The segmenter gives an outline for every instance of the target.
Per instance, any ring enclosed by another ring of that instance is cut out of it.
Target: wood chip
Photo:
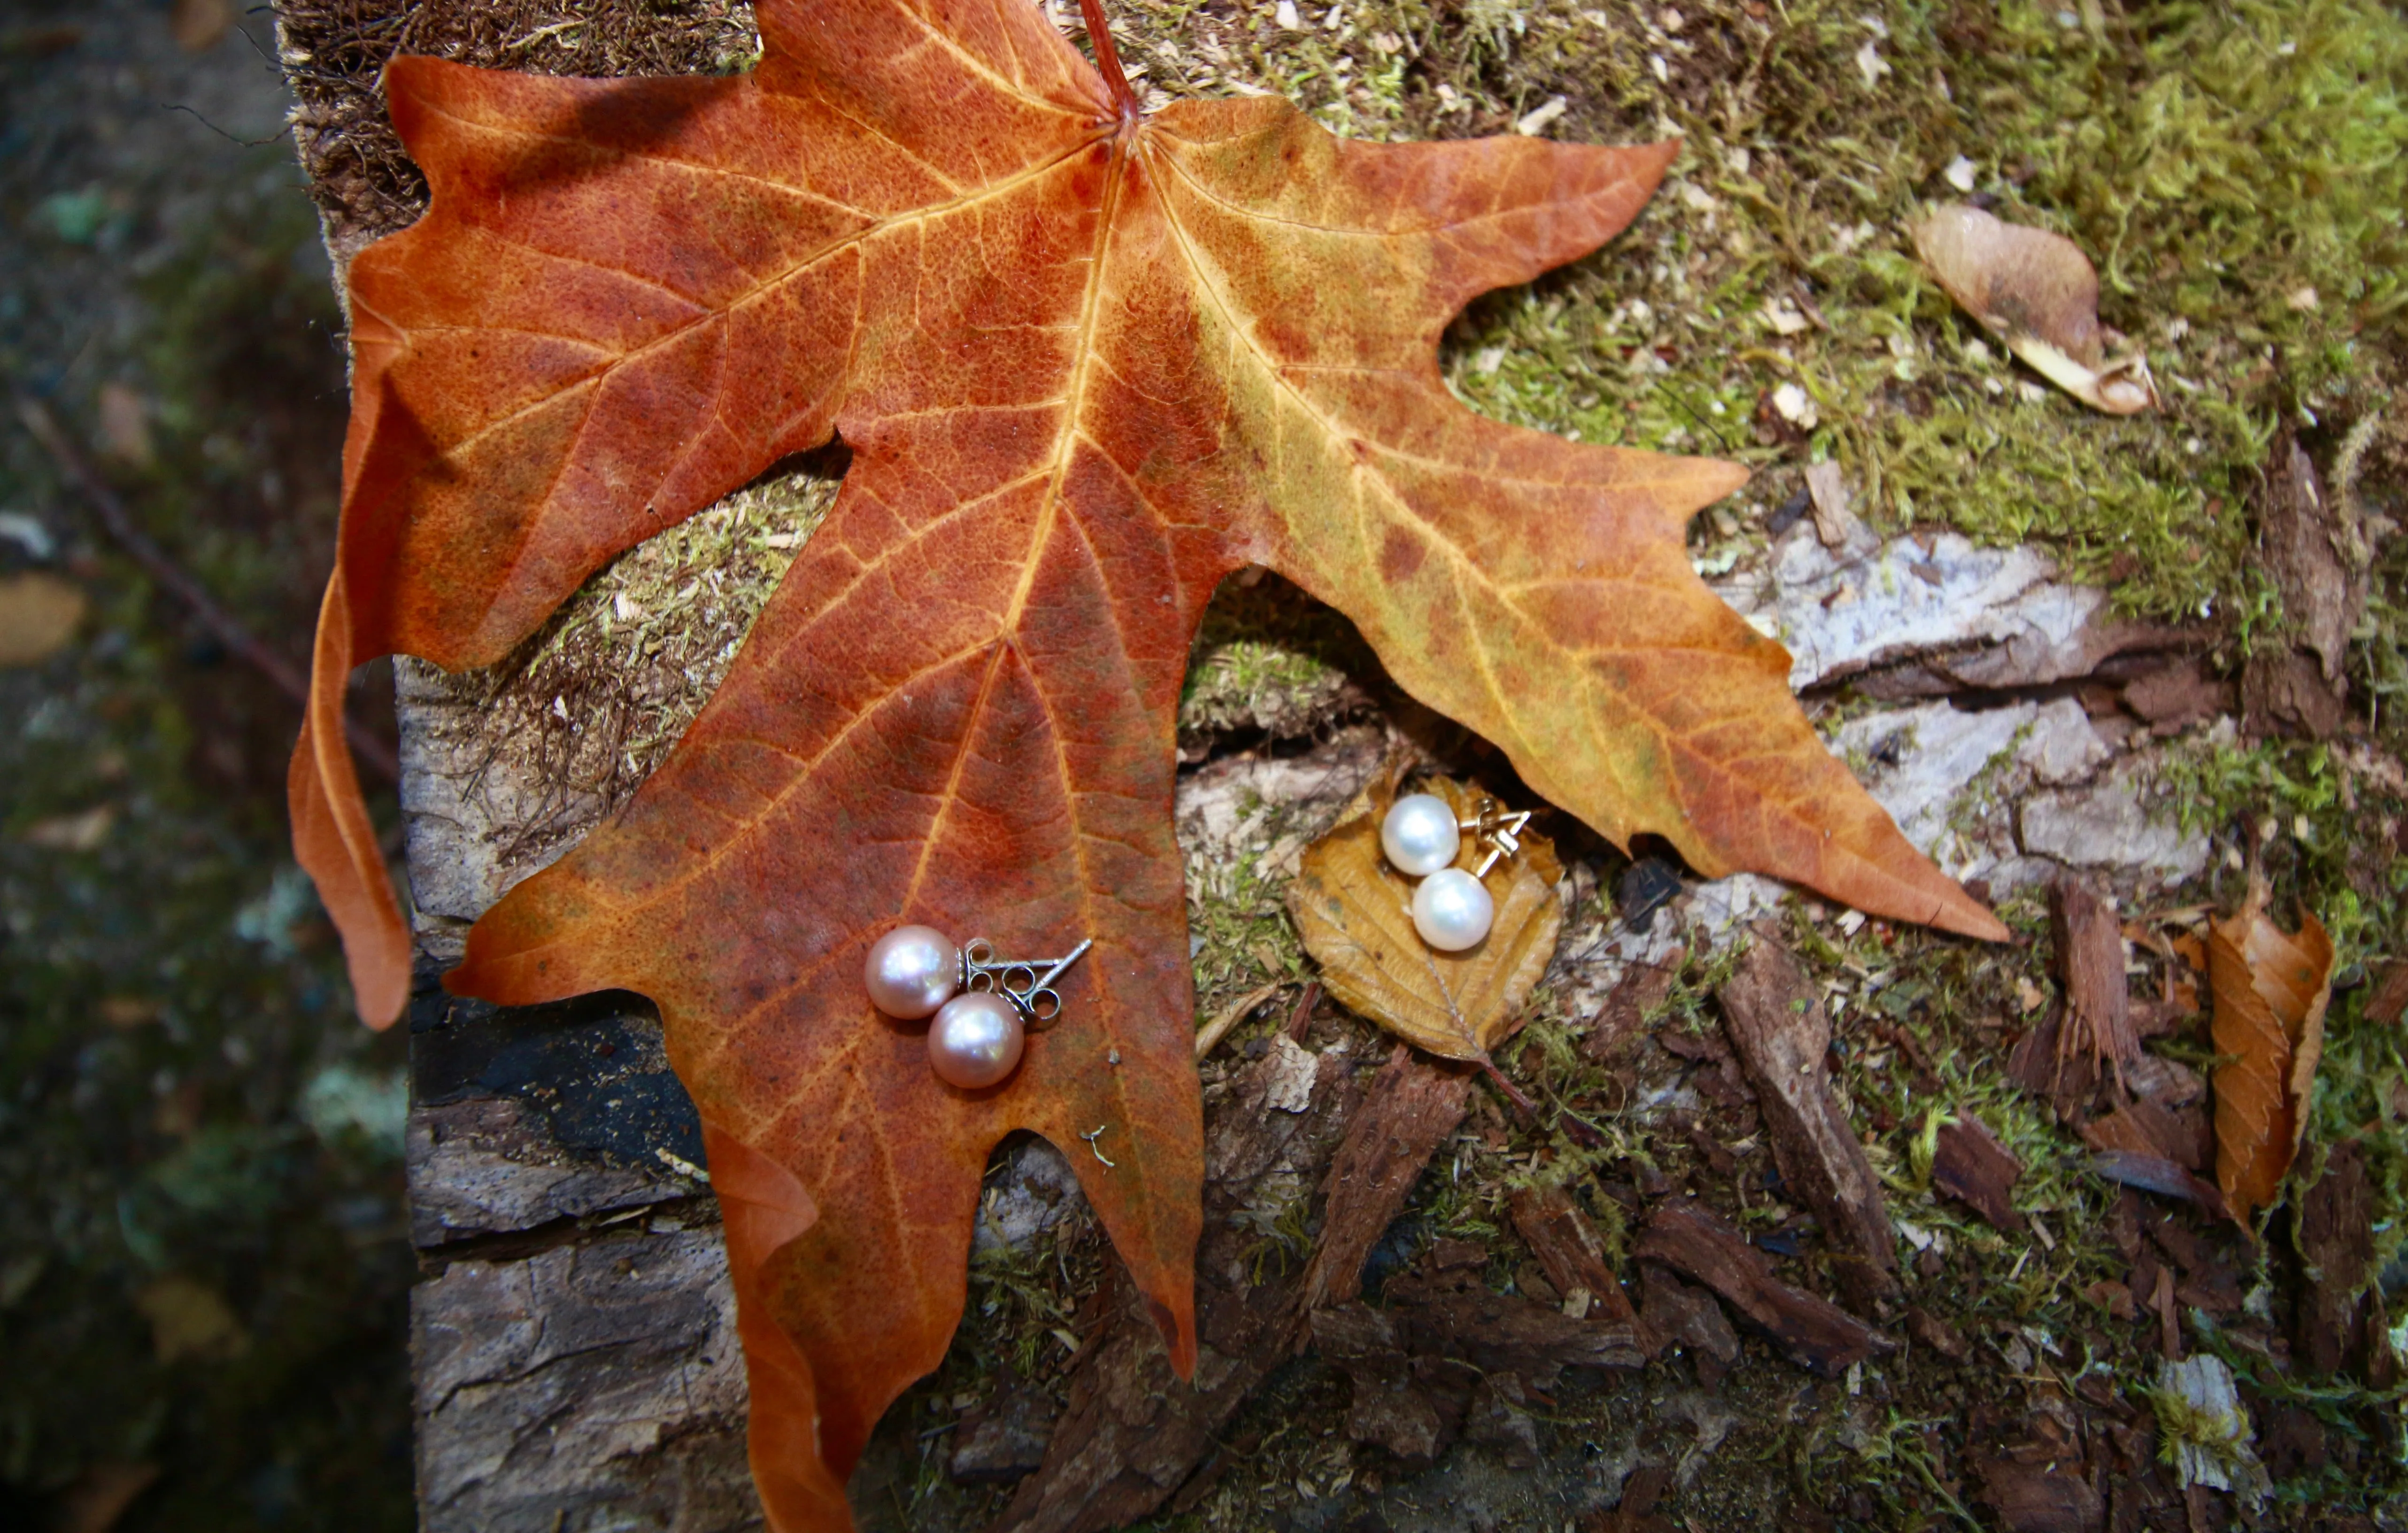
[[[2260,521],[2264,565],[2282,598],[2282,610],[2300,650],[2314,655],[2320,664],[2321,680],[2340,693],[2348,642],[2365,610],[2368,598],[2368,550],[2349,509],[2326,494],[2308,454],[2287,432],[2275,444],[2263,477]]]
[[[1932,1173],[1934,1185],[1944,1194],[1965,1203],[1996,1227],[2018,1233],[2028,1227],[2026,1218],[2013,1207],[2012,1193],[2024,1169],[2022,1162],[2002,1145],[1980,1117],[1968,1113],[1940,1126],[1936,1139]]]
[[[2140,1043],[2130,1025],[2122,932],[2112,898],[2084,880],[2068,876],[2051,887],[2051,915],[2060,975],[2066,986],[2068,1023],[2057,1040],[2059,1065],[2063,1066],[2078,1053],[2086,1053],[2096,1067],[2114,1069],[2119,1075],[2140,1060]]]
[[[1593,1061],[1608,1062],[1627,1045],[1644,1036],[1648,1013],[1661,1007],[1670,996],[1678,975],[1676,966],[1640,964],[1627,968],[1591,1022],[1582,1044],[1583,1053]],[[2408,965],[2402,965],[2402,973],[2408,973]],[[2408,986],[2403,986],[2403,996],[2408,996]]]
[[[2008,1457],[1979,1459],[1976,1466],[1984,1486],[1980,1498],[1997,1511],[2001,1526],[2011,1533],[2098,1533],[2105,1527],[2106,1503],[2090,1485],[2055,1460],[2027,1465]]]
[[[1360,1294],[1362,1264],[1399,1211],[1433,1153],[1459,1125],[1468,1109],[1470,1076],[1464,1068],[1429,1058],[1400,1041],[1374,1079],[1329,1167],[1322,1190],[1324,1209],[1322,1237],[1304,1279],[1302,1305],[1309,1310],[1351,1299]]]
[[[1598,1323],[1630,1325],[1637,1317],[1608,1255],[1603,1239],[1576,1198],[1564,1187],[1525,1187],[1509,1194],[1508,1208],[1515,1227],[1557,1291],[1568,1297],[1584,1291],[1588,1297],[1587,1317]]]
[[[1844,1289],[1860,1307],[1896,1293],[1895,1239],[1877,1177],[1834,1094],[1826,1062],[1832,1031],[1817,990],[1789,952],[1768,935],[1760,934],[1719,993],[1727,1034],[1756,1096],[1771,1152],[1785,1186],[1815,1212],[1829,1240]]]
[[[2373,1198],[2364,1153],[2354,1140],[2333,1147],[2321,1178],[2301,1196],[2297,1240],[2305,1269],[2306,1292],[2298,1309],[2297,1353],[2309,1371],[2321,1377],[2341,1371],[2358,1340],[2361,1297],[2374,1274]]]
[[[1971,1354],[1971,1345],[1959,1331],[1946,1321],[1917,1306],[1909,1308],[1906,1323],[1909,1336],[1916,1343],[1929,1348],[1952,1361],[1962,1362]]]
[[[1773,1275],[1770,1262],[1722,1218],[1691,1200],[1661,1204],[1652,1216],[1633,1254],[1663,1265],[1709,1286],[1728,1302],[1745,1323],[1768,1335],[1796,1364],[1828,1380],[1843,1377],[1852,1365],[1894,1351],[1897,1343],[1821,1297],[1785,1284]]]
[[[1651,1353],[1659,1353],[1669,1347],[1685,1347],[1691,1354],[1700,1384],[1713,1389],[1738,1360],[1742,1344],[1720,1303],[1709,1290],[1688,1284],[1661,1265],[1644,1263],[1640,1266],[1641,1291],[1641,1331]]]
[[[2160,1267],[2157,1271],[2152,1300],[2152,1308],[2159,1317],[2161,1354],[2168,1362],[2180,1362],[2183,1357],[2181,1336],[2174,1293],[2175,1280],[2171,1268]]]
[[[1817,537],[1827,547],[1835,549],[1846,546],[1861,525],[1853,509],[1844,474],[1839,463],[1827,462],[1810,466],[1803,474],[1811,498]]]

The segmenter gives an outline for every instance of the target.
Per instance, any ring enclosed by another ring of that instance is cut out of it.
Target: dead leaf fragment
[[[80,812],[47,817],[33,823],[18,835],[20,841],[47,850],[83,852],[94,851],[106,841],[118,812],[113,805],[103,804]]]
[[[171,31],[179,46],[187,52],[205,52],[214,48],[233,27],[234,7],[231,0],[172,0],[170,14]]]
[[[1911,230],[1918,254],[1942,288],[1984,326],[2002,338],[2012,352],[2074,396],[2107,414],[2128,415],[2155,407],[2157,400],[2144,356],[2139,353],[2104,363],[2098,314],[2098,277],[2089,260],[2072,241],[2048,231],[2006,223],[1985,211],[1959,204],[1939,208]]]
[[[1828,548],[1845,547],[1861,524],[1854,512],[1844,473],[1839,464],[1826,461],[1807,467],[1804,476],[1811,498],[1817,537]]]
[[[1332,830],[1304,852],[1288,900],[1306,950],[1323,967],[1324,983],[1341,1003],[1424,1050],[1453,1060],[1485,1061],[1490,1049],[1518,1027],[1523,1004],[1553,957],[1564,917],[1556,891],[1562,869],[1547,838],[1525,830],[1519,855],[1499,860],[1484,880],[1497,906],[1491,933],[1483,942],[1458,954],[1435,952],[1419,937],[1410,913],[1414,881],[1394,870],[1381,850],[1380,825],[1395,793],[1382,782],[1361,794]],[[1423,787],[1447,799],[1463,822],[1476,818],[1482,791],[1446,779],[1431,779]],[[1471,871],[1486,854],[1477,839],[1467,833],[1455,866]]]
[[[95,400],[100,448],[110,459],[133,468],[146,468],[155,461],[156,453],[150,425],[150,408],[141,393],[121,382],[105,383],[98,391]],[[179,21],[188,0],[179,0],[177,14]],[[213,0],[222,6],[225,0]]]
[[[136,1296],[136,1307],[151,1325],[156,1355],[161,1364],[172,1364],[183,1358],[223,1359],[238,1356],[249,1349],[250,1336],[218,1290],[190,1277],[171,1275],[151,1283]]]
[[[81,589],[63,578],[40,572],[29,572],[0,579],[0,668],[37,665],[60,650],[73,636],[88,608]]]
[[[2214,1079],[2217,1180],[2236,1220],[2246,1225],[2256,1210],[2273,1201],[2304,1133],[2306,1106],[2322,1050],[2324,1014],[2329,1000],[2333,947],[2314,913],[2304,912],[2298,935],[2285,934],[2265,913],[2272,894],[2264,881],[2253,879],[2247,897],[2233,917],[2211,925],[2207,966],[2214,1001],[2213,1036],[2216,1052],[2233,1060],[2216,1069]]]
[[[102,1463],[86,1469],[63,1496],[55,1526],[59,1533],[108,1533],[118,1525],[125,1512],[162,1472],[157,1463]]]

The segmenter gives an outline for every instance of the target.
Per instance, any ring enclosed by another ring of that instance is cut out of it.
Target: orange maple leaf
[[[408,948],[338,730],[341,687],[359,660],[406,651],[455,668],[497,661],[606,559],[836,434],[853,454],[841,493],[684,741],[620,815],[480,921],[452,987],[514,1005],[618,986],[652,996],[705,1123],[749,1355],[754,1469],[775,1527],[846,1526],[842,1483],[886,1404],[940,1358],[958,1318],[981,1170],[994,1143],[1022,1127],[1064,1145],[1101,1125],[1111,1157],[1073,1156],[1089,1196],[1185,1370],[1196,1361],[1191,1275],[1202,1166],[1184,908],[1172,822],[1175,707],[1194,630],[1219,580],[1249,562],[1271,566],[1352,617],[1406,690],[1502,746],[1527,783],[1616,842],[1656,832],[1708,875],[1745,867],[1793,878],[1870,910],[1996,938],[2004,928],[1914,851],[1817,738],[1787,691],[1788,656],[1711,597],[1683,551],[1685,518],[1743,480],[1734,466],[1578,444],[1483,420],[1449,396],[1435,363],[1440,331],[1468,300],[1593,250],[1633,218],[1676,151],[1499,139],[1401,147],[1340,141],[1280,99],[1190,101],[1141,115],[1109,50],[1092,66],[1024,0],[763,0],[761,64],[742,79],[561,80],[397,58],[385,73],[394,121],[433,189],[428,213],[352,265],[354,394],[340,551],[321,622],[313,709],[292,773],[296,845],[344,933],[363,1014],[389,1022],[406,1000]],[[964,1094],[932,1077],[916,1028],[873,1012],[858,977],[866,945],[903,921],[1032,953],[1096,944],[1061,983],[1067,1010],[1003,1086]]]

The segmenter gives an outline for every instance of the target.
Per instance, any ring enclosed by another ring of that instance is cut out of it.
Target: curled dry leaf
[[[2334,948],[2315,916],[2304,912],[2299,934],[2287,936],[2265,913],[2271,894],[2263,881],[2253,879],[2248,896],[2233,918],[2212,924],[2207,957],[2214,1003],[2213,1034],[2216,1053],[2232,1060],[2216,1070],[2214,1080],[2217,1181],[2237,1221],[2247,1224],[2254,1211],[2272,1201],[2300,1145],[2308,1100],[2322,1049],[2324,1014],[2329,999]]]
[[[1497,909],[1489,937],[1463,953],[1436,953],[1417,934],[1410,912],[1414,882],[1395,870],[1381,852],[1380,825],[1396,795],[1389,785],[1377,784],[1360,795],[1332,830],[1305,850],[1288,899],[1305,948],[1322,965],[1324,984],[1340,1002],[1424,1050],[1448,1058],[1485,1062],[1490,1048],[1515,1029],[1523,1004],[1553,956],[1564,917],[1555,891],[1563,871],[1548,838],[1525,830],[1518,856],[1499,860],[1484,880]],[[1483,792],[1445,779],[1432,779],[1424,788],[1445,798],[1462,821],[1474,819]],[[1486,854],[1477,839],[1467,834],[1456,866],[1471,871]]]
[[[2156,406],[2156,393],[2143,354],[2104,361],[2098,313],[2098,278],[2090,261],[2072,241],[2048,231],[2011,224],[1975,208],[1951,204],[1936,209],[1911,231],[1919,255],[1942,288],[1984,326],[2002,338],[2010,351],[2067,392],[2106,414],[2129,415]]]

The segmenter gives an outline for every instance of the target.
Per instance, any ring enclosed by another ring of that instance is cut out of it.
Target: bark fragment
[[[1363,1262],[1399,1211],[1434,1151],[1457,1128],[1469,1106],[1469,1072],[1428,1057],[1399,1041],[1373,1081],[1331,1163],[1322,1189],[1325,1208],[1322,1236],[1305,1275],[1300,1306],[1306,1311],[1352,1299],[1360,1293]]]
[[[2062,1073],[2079,1054],[2086,1055],[2093,1071],[2102,1073],[2111,1067],[2119,1076],[2140,1060],[2140,1042],[2130,1024],[2122,931],[2112,898],[2083,880],[2067,877],[2051,889],[2052,924],[2060,970],[2066,988],[2066,1015],[2057,1041],[2057,1062]]]
[[[2261,509],[2261,540],[2268,568],[2282,597],[2285,615],[2298,639],[2298,649],[2315,656],[2323,681],[2339,690],[2348,641],[2368,600],[2367,552],[2361,535],[2346,509],[2325,494],[2310,457],[2287,433],[2275,446],[2268,467]]]
[[[1008,1384],[992,1402],[961,1423],[954,1434],[954,1446],[947,1468],[952,1480],[962,1483],[1009,1483],[1041,1467],[1057,1412],[1054,1404],[1042,1392]]]
[[[1895,1244],[1878,1179],[1832,1090],[1826,1061],[1832,1030],[1816,990],[1789,952],[1761,933],[1720,993],[1727,1033],[1757,1099],[1776,1165],[1784,1180],[1815,1211],[1831,1241],[1845,1290],[1860,1307],[1895,1294]]]
[[[2097,1533],[2105,1526],[2105,1504],[2090,1485],[2053,1459],[2034,1464],[2021,1463],[2011,1457],[1981,1459],[1977,1466],[1984,1486],[1981,1498],[1998,1512],[2001,1525],[2012,1533]]]
[[[1665,1267],[1646,1262],[1640,1267],[1641,1284],[1641,1323],[1651,1353],[1677,1344],[1689,1349],[1700,1384],[1712,1389],[1738,1360],[1742,1343],[1719,1303],[1710,1291],[1684,1282]]]
[[[1585,1293],[1585,1315],[1605,1321],[1627,1324],[1636,1318],[1598,1232],[1571,1193],[1561,1187],[1516,1189],[1507,1200],[1513,1224],[1553,1284],[1570,1305],[1583,1303],[1575,1296]]]
[[[1409,1353],[1459,1359],[1488,1374],[1510,1373],[1540,1388],[1551,1387],[1566,1368],[1638,1368],[1645,1362],[1634,1322],[1606,1323],[1574,1319],[1555,1308],[1490,1289],[1481,1275],[1476,1247],[1471,1260],[1449,1259],[1442,1245],[1428,1260],[1386,1283],[1383,1297]]]
[[[1643,1037],[1647,1014],[1665,1003],[1678,976],[1675,965],[1637,964],[1631,967],[1617,982],[1592,1021],[1582,1045],[1583,1053],[1593,1061],[1608,1062],[1627,1044]]]
[[[2012,1206],[2012,1192],[2024,1168],[2021,1161],[2002,1145],[1981,1118],[1969,1113],[1941,1126],[1938,1132],[1932,1171],[1933,1182],[1940,1191],[1967,1204],[1996,1227],[2016,1233],[2028,1228],[2028,1220]]]
[[[2242,685],[2243,732],[2253,739],[2273,737],[2325,739],[2340,732],[2347,721],[2347,706],[2334,685],[2325,679],[2315,658],[2297,650],[2255,655],[2244,667]]]
[[[2298,1240],[2308,1281],[2299,1307],[2297,1346],[2308,1370],[2328,1376],[2344,1368],[2358,1337],[2362,1296],[2372,1277],[2374,1258],[2372,1194],[2363,1152],[2354,1140],[2334,1147],[2321,1177],[2301,1197]]]
[[[1749,1324],[1768,1335],[1796,1364],[1825,1378],[1840,1378],[1855,1363],[1895,1350],[1896,1343],[1828,1301],[1779,1281],[1768,1261],[1724,1220],[1696,1202],[1669,1202],[1656,1209],[1637,1247],[1636,1255],[1660,1263],[1715,1290]]]
[[[2159,734],[2172,734],[2196,723],[2230,711],[2235,702],[2232,684],[2213,674],[2203,657],[2184,655],[2127,682],[2120,696],[2123,703]]]
[[[1348,1436],[1419,1464],[1434,1459],[1461,1434],[1503,1448],[1508,1462],[1536,1463],[1536,1430],[1523,1406],[1527,1387],[1550,1388],[1568,1368],[1637,1368],[1644,1362],[1633,1324],[1574,1318],[1555,1308],[1490,1290],[1479,1273],[1484,1258],[1477,1248],[1442,1240],[1411,1271],[1387,1282],[1381,1310],[1358,1302],[1315,1310],[1310,1317],[1310,1336],[1324,1358],[1348,1374],[1354,1389],[1347,1422]]]

